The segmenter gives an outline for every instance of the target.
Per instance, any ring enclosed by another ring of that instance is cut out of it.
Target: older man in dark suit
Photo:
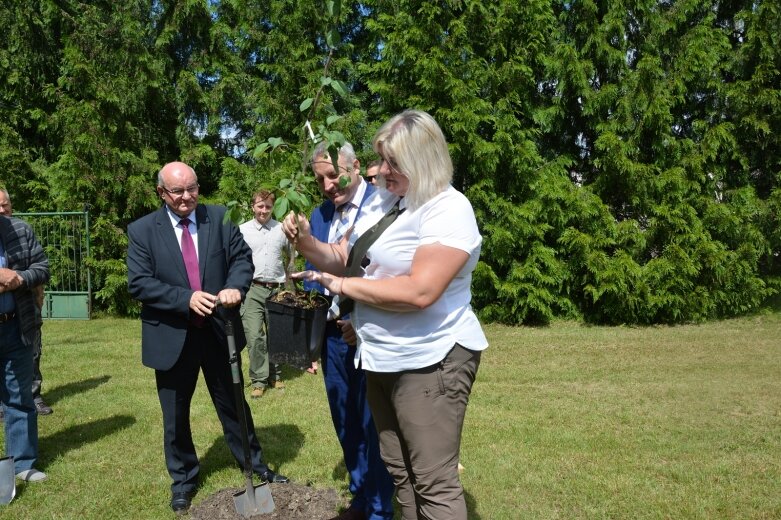
[[[252,280],[253,269],[251,252],[235,224],[223,223],[225,207],[198,205],[199,186],[194,170],[182,162],[166,164],[159,172],[157,191],[164,203],[162,208],[132,223],[128,228],[128,284],[131,295],[142,303],[142,363],[155,370],[157,389],[163,415],[164,447],[167,468],[173,481],[171,507],[178,514],[188,510],[198,483],[199,464],[193,443],[190,425],[190,404],[201,369],[231,452],[239,464],[243,460],[242,435],[232,388],[232,379],[223,317],[214,312],[217,300],[226,308],[238,307]],[[242,401],[248,421],[253,470],[264,480],[277,483],[288,482],[287,478],[272,471],[264,462],[248,405]],[[238,313],[234,314],[237,347],[242,348],[245,342]]]
[[[13,456],[16,478],[31,482],[38,482],[47,478],[44,473],[34,468],[38,454],[38,431],[37,414],[32,392],[33,368],[33,345],[35,336],[42,324],[41,313],[34,300],[33,289],[47,282],[50,276],[47,259],[30,226],[21,220],[11,217],[0,216],[0,364],[3,368],[3,378],[0,387],[0,399],[5,410],[5,442],[7,455]]]

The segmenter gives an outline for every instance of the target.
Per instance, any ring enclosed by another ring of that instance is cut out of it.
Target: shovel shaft
[[[268,485],[263,485],[256,489],[253,484],[253,473],[251,459],[249,437],[249,427],[247,417],[248,411],[243,393],[240,366],[240,358],[236,347],[233,322],[230,316],[225,316],[225,330],[232,376],[237,415],[241,432],[241,437],[244,459],[244,470],[246,485],[245,491],[234,495],[234,504],[239,514],[246,518],[262,513],[272,513],[275,507]]]
[[[230,319],[226,319],[225,326],[233,382],[237,413],[242,434],[241,437],[244,459],[244,471],[251,484],[252,470],[249,440],[248,430],[249,430],[245,406],[246,404],[243,396],[242,385],[240,374],[239,355],[236,348],[233,323]]]

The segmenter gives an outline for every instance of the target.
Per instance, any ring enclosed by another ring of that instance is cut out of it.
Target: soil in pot
[[[311,366],[311,362],[319,359],[325,329],[328,301],[320,295],[301,292],[281,291],[271,296],[266,303],[268,319],[268,342],[269,362],[279,364],[285,364],[303,370]]]

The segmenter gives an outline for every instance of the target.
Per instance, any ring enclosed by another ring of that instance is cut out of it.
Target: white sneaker
[[[31,469],[25,470],[17,474],[16,473],[16,478],[23,481],[30,482],[39,482],[47,479],[47,475],[39,470],[33,468]]]

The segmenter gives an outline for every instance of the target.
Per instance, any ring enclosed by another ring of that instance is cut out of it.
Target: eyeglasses
[[[387,164],[391,173],[403,175],[400,171],[395,163],[395,160],[382,157],[381,156],[382,163],[379,168],[381,168],[383,164]]]
[[[185,192],[189,193],[190,195],[194,195],[198,193],[199,189],[199,184],[195,184],[184,188],[177,188],[169,189],[164,186],[161,186],[162,189],[172,197],[179,198],[183,196]]]

